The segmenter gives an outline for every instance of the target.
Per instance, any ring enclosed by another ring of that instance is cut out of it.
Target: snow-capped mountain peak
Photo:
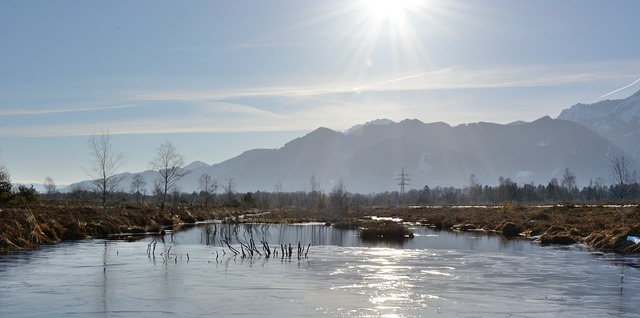
[[[610,100],[606,100],[590,104],[577,104],[568,109],[563,110],[557,118],[572,121],[580,124],[598,133],[623,149],[634,158],[640,157],[640,91],[624,99]]]

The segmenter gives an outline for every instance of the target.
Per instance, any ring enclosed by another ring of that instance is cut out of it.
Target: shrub
[[[360,237],[364,240],[377,240],[400,241],[404,240],[408,238],[413,238],[414,234],[410,231],[402,224],[397,223],[393,222],[377,222],[375,223],[370,223],[367,227],[362,229],[360,233]]]
[[[10,176],[7,170],[4,166],[0,166],[0,202],[5,202],[7,201],[11,198],[12,194],[12,186],[10,178]]]
[[[15,194],[11,200],[12,202],[15,201],[19,203],[30,202],[34,202],[38,200],[38,193],[36,189],[32,185],[29,187],[22,185],[21,184],[18,188],[18,192]]]

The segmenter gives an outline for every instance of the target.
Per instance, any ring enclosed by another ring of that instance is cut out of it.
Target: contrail
[[[440,73],[445,71],[449,71],[453,70],[462,66],[463,65],[457,66],[448,67],[443,69],[432,71],[427,71],[414,74],[397,78],[382,81],[357,87],[352,88],[353,91],[360,91],[368,88],[386,84],[401,81],[412,78],[424,76],[426,75]]]
[[[640,82],[640,78],[639,78],[633,82],[632,83],[605,94],[599,97],[599,99],[602,99],[608,96],[618,92],[634,85],[639,82]]]
[[[357,91],[358,91],[371,87],[385,84],[404,80],[411,78],[422,76],[433,72],[423,72],[415,74],[394,79],[382,81],[372,84],[365,85],[353,88],[352,90]]]

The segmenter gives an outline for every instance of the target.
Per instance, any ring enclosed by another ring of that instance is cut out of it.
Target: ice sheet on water
[[[632,317],[640,314],[640,270],[611,261],[610,256],[602,257],[575,248],[563,249],[538,246],[527,241],[504,241],[497,237],[480,234],[437,232],[417,227],[419,236],[401,246],[367,245],[359,243],[352,232],[346,232],[323,226],[282,226],[246,228],[262,235],[274,245],[280,240],[304,241],[314,237],[320,242],[332,243],[313,245],[307,259],[267,258],[241,259],[222,252],[225,247],[200,243],[203,229],[193,228],[187,233],[175,233],[172,241],[168,236],[165,245],[158,244],[156,253],[170,251],[171,261],[166,262],[158,254],[154,260],[146,254],[148,241],[131,242],[91,240],[64,244],[29,253],[0,257],[0,317],[41,317],[64,316],[92,317],[115,316],[225,316],[238,315],[267,317],[296,316],[329,316],[352,317],[375,316],[422,317],[436,314],[440,317],[513,317],[568,317],[601,316]]]

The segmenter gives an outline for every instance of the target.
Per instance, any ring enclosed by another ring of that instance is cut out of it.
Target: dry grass
[[[507,228],[520,230],[524,236],[537,237],[540,242],[550,244],[580,242],[604,250],[622,253],[640,253],[640,244],[632,244],[625,239],[629,235],[640,236],[640,207],[621,208],[601,206],[595,207],[536,207],[508,205],[504,207],[491,208],[471,207],[464,208],[448,207],[391,207],[385,206],[361,208],[338,222],[334,226],[370,228],[372,237],[390,236],[392,232],[399,233],[404,237],[409,235],[398,228],[388,234],[381,233],[372,225],[364,226],[363,216],[396,217],[406,222],[414,222],[442,229],[482,229],[502,234]],[[303,222],[326,222],[326,215],[315,211],[276,211],[253,218],[238,218],[237,215],[257,213],[262,211],[219,208],[181,207],[175,209],[173,215],[169,210],[162,213],[154,206],[137,206],[127,205],[111,208],[106,219],[100,206],[75,205],[64,202],[42,202],[26,206],[0,205],[0,254],[14,250],[36,248],[41,245],[57,243],[64,240],[75,240],[93,237],[104,238],[115,234],[130,233],[158,232],[163,228],[185,223],[215,219],[230,218],[230,222],[294,223]],[[621,219],[624,213],[624,225]]]
[[[77,240],[89,238],[105,238],[111,235],[122,233],[132,233],[159,232],[162,228],[175,226],[181,223],[190,223],[235,215],[239,211],[222,209],[207,209],[182,207],[174,211],[174,217],[167,211],[161,213],[156,207],[138,207],[124,206],[110,209],[108,217],[104,217],[102,208],[98,206],[82,206],[67,204],[63,202],[42,202],[25,207],[6,205],[0,206],[0,253],[3,254],[13,250],[36,248],[41,245],[55,244],[65,240]]]
[[[586,244],[603,250],[621,253],[640,253],[640,244],[632,244],[625,239],[629,235],[640,236],[640,207],[626,207],[623,213],[620,207],[596,206],[563,206],[545,207],[523,206],[512,206],[506,209],[502,207],[492,208],[471,207],[467,208],[447,207],[434,208],[428,207],[392,209],[378,209],[378,216],[394,216],[409,222],[418,222],[441,229],[462,228],[478,228],[502,234],[502,230],[506,224],[511,223],[521,229],[524,236],[531,237],[537,237],[538,241],[544,244],[571,244],[577,242]],[[624,213],[624,224],[621,218]]]
[[[407,228],[404,224],[390,221],[378,222],[372,221],[365,223],[359,234],[362,239],[366,241],[403,241],[407,239],[413,238],[414,234],[410,231]]]

